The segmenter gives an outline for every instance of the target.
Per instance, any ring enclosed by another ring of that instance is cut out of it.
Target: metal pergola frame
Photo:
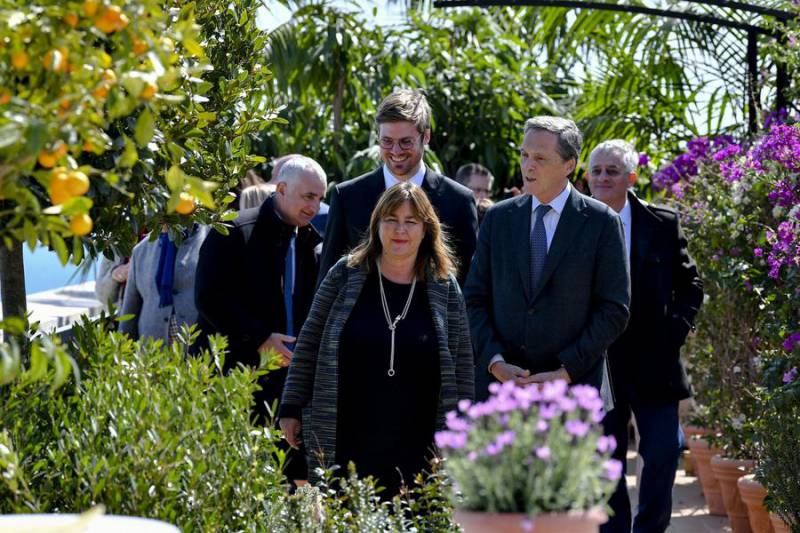
[[[630,5],[604,3],[599,1],[567,0],[435,0],[433,4],[435,8],[462,7],[518,6],[545,7],[561,7],[573,9],[590,9],[641,14],[659,17],[677,19],[718,26],[746,32],[747,38],[747,59],[748,71],[746,84],[748,107],[748,129],[751,134],[758,129],[757,102],[758,88],[757,84],[758,74],[758,36],[763,35],[780,40],[786,38],[783,34],[761,26],[727,19],[712,15]],[[771,17],[780,21],[786,21],[796,17],[793,13],[736,1],[722,0],[683,0],[687,3],[709,5],[728,8],[737,11]],[[786,65],[782,63],[776,63],[776,109],[781,109],[787,106],[786,93],[789,87],[789,77]]]

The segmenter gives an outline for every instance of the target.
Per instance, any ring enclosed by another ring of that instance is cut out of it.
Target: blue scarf
[[[175,263],[177,252],[177,247],[174,242],[169,239],[168,233],[164,232],[159,235],[160,255],[155,280],[159,293],[159,307],[161,308],[173,305],[173,292]]]

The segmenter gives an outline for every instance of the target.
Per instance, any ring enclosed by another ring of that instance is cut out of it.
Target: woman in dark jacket
[[[368,234],[360,245],[331,269],[318,290],[308,318],[299,335],[286,381],[279,414],[281,427],[291,446],[298,446],[301,432],[309,455],[311,482],[316,479],[315,467],[354,463],[360,476],[373,475],[387,490],[381,494],[388,498],[397,493],[403,480],[407,482],[426,467],[433,448],[433,433],[444,425],[444,413],[455,408],[459,399],[471,399],[473,392],[473,356],[463,296],[454,276],[455,265],[434,210],[424,191],[410,182],[393,186],[381,196],[371,217]]]

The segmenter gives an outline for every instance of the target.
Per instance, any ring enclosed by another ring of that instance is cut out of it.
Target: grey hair
[[[558,136],[557,147],[557,151],[564,161],[571,159],[578,160],[582,143],[582,135],[574,121],[560,117],[548,116],[537,116],[527,120],[524,129],[525,135],[530,131],[540,130],[549,132]]]
[[[327,185],[327,177],[325,172],[321,166],[314,160],[308,157],[300,155],[294,155],[284,162],[280,169],[275,183],[283,182],[290,183],[302,174],[306,173],[314,175],[325,185]]]
[[[619,156],[625,173],[629,174],[637,169],[639,161],[639,155],[632,144],[622,139],[610,139],[602,142],[593,149],[590,155],[589,160],[591,165],[591,160],[597,153],[604,152],[610,152]]]

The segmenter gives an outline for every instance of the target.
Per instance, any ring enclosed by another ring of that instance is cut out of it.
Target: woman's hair
[[[403,203],[408,202],[414,215],[422,222],[424,234],[418,250],[415,267],[415,274],[419,280],[426,280],[426,270],[430,265],[435,279],[446,279],[449,274],[455,274],[457,264],[446,234],[432,205],[425,192],[419,187],[410,182],[405,182],[393,186],[385,191],[379,199],[372,213],[367,233],[348,258],[348,266],[353,267],[361,266],[369,273],[382,253],[382,244],[380,238],[380,222],[397,210]]]
[[[260,206],[267,197],[275,190],[275,185],[263,183],[258,185],[254,185],[246,188],[240,193],[239,204],[239,209],[246,209]]]

